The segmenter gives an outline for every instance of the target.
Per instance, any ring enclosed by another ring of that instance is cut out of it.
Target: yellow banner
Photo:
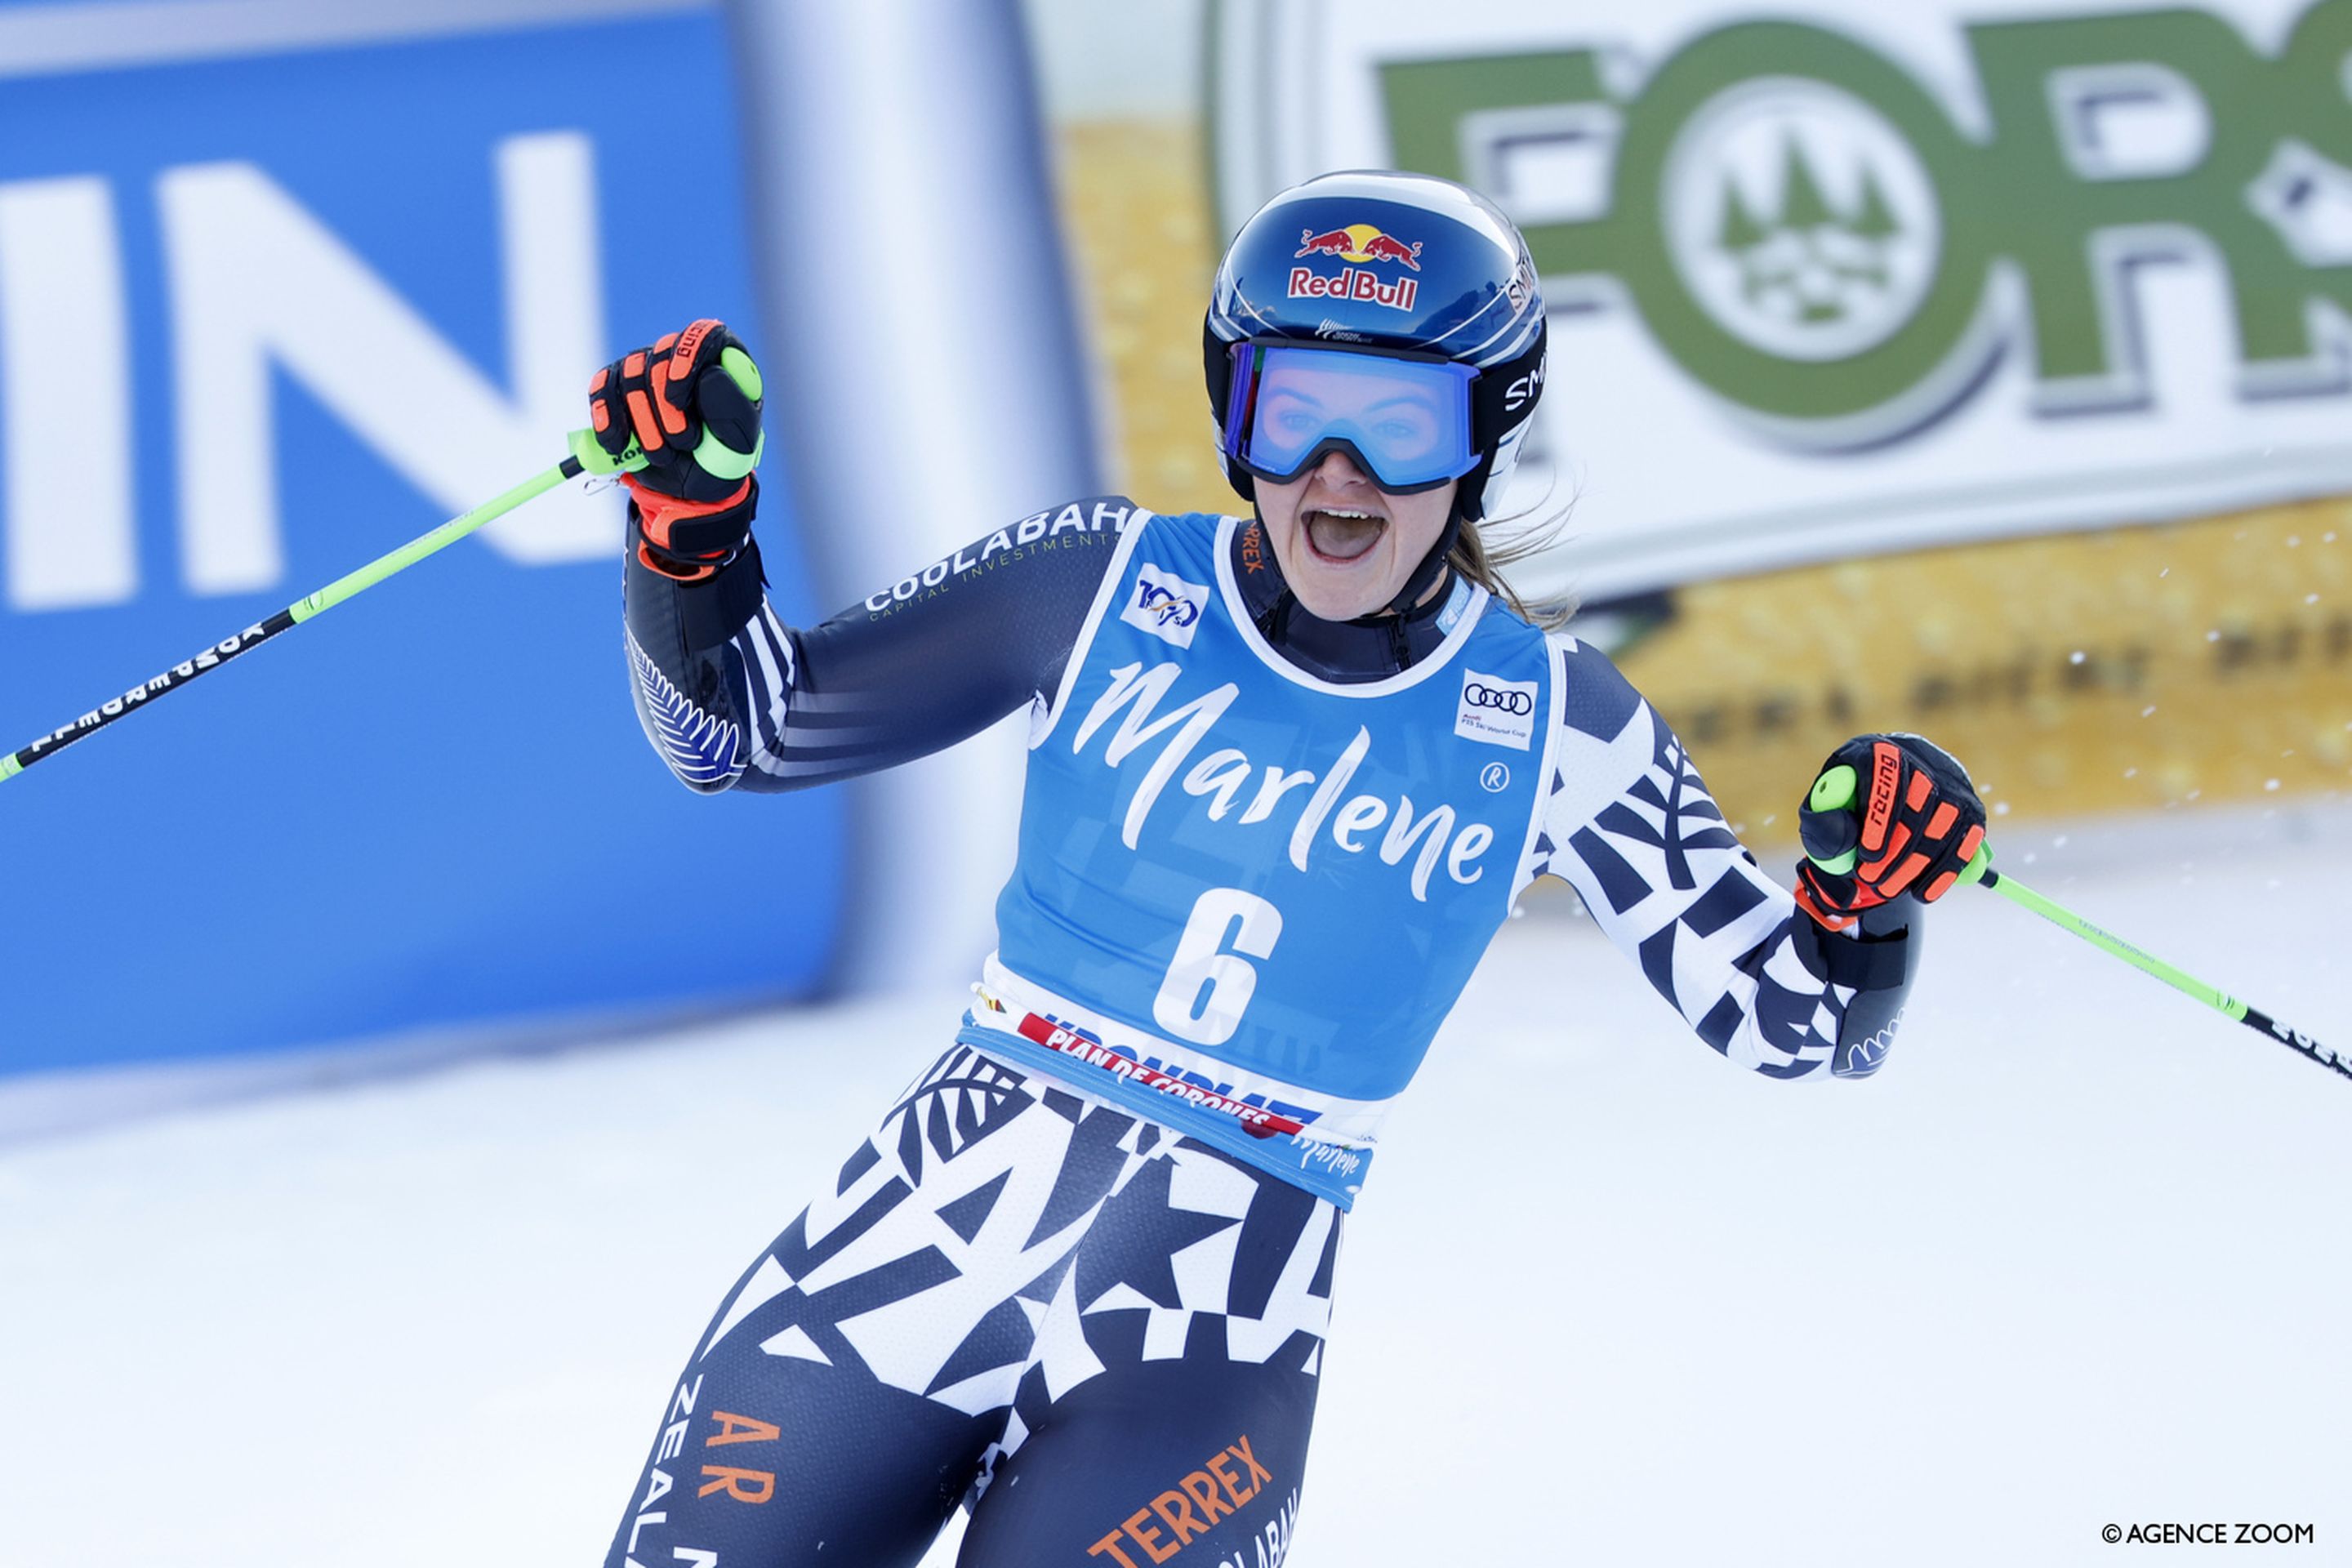
[[[1903,728],[1928,735],[1967,763],[1988,800],[2030,817],[2148,809],[2344,788],[2352,781],[2352,504],[2333,499],[2179,524],[1988,542],[1691,585],[1675,591],[1670,618],[1618,652],[1620,666],[1679,730],[1728,815],[1760,840],[1792,840],[1791,808],[1825,752],[1854,731]]]

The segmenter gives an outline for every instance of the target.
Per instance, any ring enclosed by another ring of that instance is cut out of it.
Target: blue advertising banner
[[[723,316],[759,348],[726,29],[715,10],[670,8],[643,15],[322,43],[15,77],[0,100],[0,745],[17,746],[560,458],[595,366],[697,316]],[[627,693],[620,622],[621,498],[576,482],[0,788],[0,965],[8,1007],[0,1072],[283,1048],[440,1026],[803,994],[824,977],[842,923],[845,872],[838,795],[700,799],[676,784],[641,735]],[[761,529],[772,594],[790,619],[815,613],[772,455]]]

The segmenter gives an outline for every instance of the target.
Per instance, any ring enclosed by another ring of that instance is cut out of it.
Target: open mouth
[[[1343,564],[1359,560],[1372,549],[1387,525],[1387,520],[1373,512],[1342,508],[1308,510],[1302,515],[1307,540],[1312,552],[1319,559]]]

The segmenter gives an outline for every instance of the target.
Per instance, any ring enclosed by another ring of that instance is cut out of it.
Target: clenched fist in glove
[[[1856,736],[1831,754],[1799,819],[1807,858],[1798,866],[1797,900],[1818,923],[1832,931],[1844,931],[1859,915],[1906,894],[1932,902],[1953,887],[1983,841],[1987,815],[1966,770],[1950,754],[1914,733]]]
[[[643,468],[621,476],[636,501],[639,558],[650,569],[686,582],[709,577],[743,549],[756,506],[757,482],[752,474],[764,447],[761,428],[761,377],[746,347],[722,322],[705,318],[603,368],[590,383],[591,425],[596,442],[615,459],[624,457],[634,443],[646,458]]]

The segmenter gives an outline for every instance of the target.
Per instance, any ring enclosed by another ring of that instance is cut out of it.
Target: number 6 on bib
[[[1279,910],[1265,899],[1239,889],[1213,888],[1200,895],[1185,925],[1168,973],[1153,1001],[1153,1018],[1171,1037],[1202,1046],[1221,1045],[1234,1035],[1257,984],[1256,969],[1245,960],[1269,958],[1284,923]]]

